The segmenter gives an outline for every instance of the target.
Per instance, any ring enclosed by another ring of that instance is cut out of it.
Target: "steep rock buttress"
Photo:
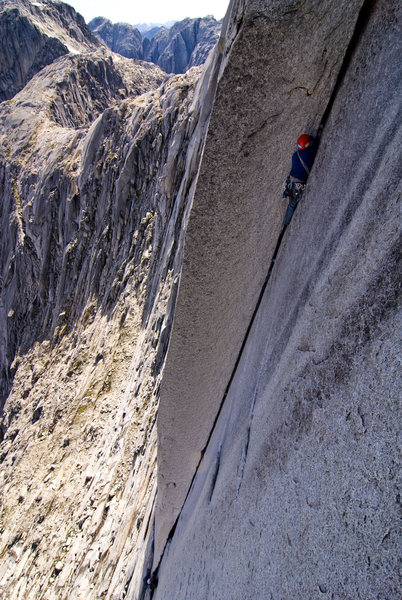
[[[327,119],[321,146],[303,199],[283,240],[273,272],[185,503],[159,567],[159,585],[153,597],[159,600],[194,598],[339,599],[398,598],[400,593],[397,567],[400,496],[398,422],[400,323],[399,303],[400,265],[400,146],[401,126],[400,87],[400,10],[383,0],[364,4]],[[201,435],[209,433],[204,420],[212,418],[205,406],[216,407],[224,392],[224,382],[214,373],[226,374],[228,355],[238,350],[236,334],[241,322],[230,299],[243,308],[256,276],[256,267],[245,269],[242,278],[234,278],[231,253],[222,252],[223,242],[205,234],[204,243],[214,264],[214,291],[201,328],[210,334],[202,348],[191,325],[192,305],[180,312],[180,295],[161,399],[161,415],[167,416],[170,398],[172,411],[169,426],[184,415],[199,435],[187,436],[181,464],[195,466],[202,443]],[[272,182],[283,178],[286,160],[277,164],[270,153],[272,146],[279,156],[281,148],[272,126],[270,142],[259,147],[271,168],[260,176]],[[277,138],[308,128],[310,96],[300,114],[295,108],[288,126],[283,123]],[[255,173],[249,210],[264,221],[258,201],[263,186]],[[179,513],[182,496],[162,493],[160,509],[171,508],[170,516]],[[192,264],[195,280],[197,260],[189,254],[185,258],[180,293],[185,291]],[[266,272],[271,254],[254,246],[260,266]],[[280,182],[264,199],[270,206],[280,203]],[[175,365],[178,388],[186,381],[186,393],[172,395]],[[175,359],[184,348],[193,362],[186,361],[179,369]],[[304,3],[299,10],[297,25],[303,24],[303,10],[310,11],[315,3]],[[239,241],[239,253],[248,256],[246,241],[227,228]],[[234,220],[240,210],[232,195],[229,211]],[[243,300],[237,300],[232,282],[242,286]],[[164,544],[163,515],[159,526],[160,548]],[[187,412],[180,406],[183,395],[191,407]],[[239,191],[244,176],[239,157]],[[267,238],[276,233],[265,225]],[[181,318],[188,337],[183,338]],[[163,482],[164,463],[158,476]],[[173,398],[180,403],[175,412]]]
[[[161,388],[161,401],[158,416],[158,496],[156,510],[156,565],[186,496],[221,403],[271,259],[283,218],[282,187],[289,168],[289,159],[299,131],[316,131],[329,100],[361,7],[362,1],[339,3],[310,1],[306,2],[232,2],[227,19],[227,45],[187,232],[180,287],[168,357]]]

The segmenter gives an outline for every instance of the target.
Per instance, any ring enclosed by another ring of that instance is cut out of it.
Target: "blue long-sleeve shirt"
[[[292,157],[292,168],[290,172],[290,175],[299,181],[304,182],[307,180],[309,173],[307,172],[300,159],[304,162],[308,170],[310,171],[314,161],[318,146],[318,138],[314,138],[313,142],[311,144],[308,148],[296,151]]]

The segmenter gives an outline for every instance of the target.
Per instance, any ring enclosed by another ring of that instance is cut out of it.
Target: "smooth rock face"
[[[41,0],[41,2],[32,2],[28,0],[7,0],[0,5],[0,102],[12,98],[36,73],[59,57],[70,52],[83,52],[99,48],[99,42],[91,33],[82,17],[70,6],[66,4],[49,0]]]
[[[401,133],[400,106],[400,9],[382,0],[365,6],[354,43],[354,50],[333,103],[305,195],[284,237],[276,263],[236,373],[161,566],[155,599],[207,598],[338,599],[400,598],[397,564],[400,499],[400,443],[397,432],[400,379],[397,355],[400,347],[399,252]],[[190,345],[199,339],[189,332],[186,350],[198,356],[199,371],[209,362],[216,340],[208,351]],[[223,304],[228,312],[229,293],[209,305],[212,318]],[[224,278],[228,259],[219,253],[218,274]],[[201,402],[205,388],[194,385],[192,397]],[[248,289],[254,272],[249,270],[243,289]],[[215,357],[216,370],[223,369],[223,360]],[[172,359],[169,352],[166,374],[170,373]],[[218,387],[208,383],[211,397]],[[162,383],[161,410],[166,397]],[[237,317],[228,321],[234,326],[240,322]],[[219,250],[209,242],[209,253]],[[171,352],[177,339],[173,330]],[[181,325],[176,311],[175,329]],[[206,330],[211,320],[204,314]],[[164,422],[158,417],[162,436]],[[204,367],[211,378],[212,368]]]
[[[282,192],[295,142],[301,131],[315,132],[329,100],[362,2],[323,3],[312,0],[299,7],[296,3],[285,12],[282,3],[266,2],[257,13],[253,2],[237,9],[234,3],[226,36],[228,41],[186,237],[186,244],[174,327],[161,389],[161,399],[158,417],[158,495],[156,511],[155,567],[182,506],[220,406],[271,260],[283,220]],[[309,52],[305,51],[305,38],[309,37]]]

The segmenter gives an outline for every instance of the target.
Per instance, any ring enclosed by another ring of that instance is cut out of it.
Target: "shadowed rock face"
[[[41,0],[41,2],[31,2],[27,0],[7,0],[0,5],[0,101],[12,98],[36,73],[59,57],[71,51],[76,52],[82,52],[99,47],[99,42],[91,33],[81,15],[77,14],[73,8],[66,4],[49,0]]]
[[[141,59],[152,62],[160,66],[166,73],[183,73],[193,66],[198,66],[204,63],[210,51],[217,42],[221,27],[221,22],[217,22],[212,16],[195,19],[186,19],[176,23],[170,29],[160,28],[151,39],[146,38],[142,39],[140,32],[133,26],[123,23],[112,24],[109,20],[102,17],[95,18],[89,24],[90,29],[114,51],[130,58]]]

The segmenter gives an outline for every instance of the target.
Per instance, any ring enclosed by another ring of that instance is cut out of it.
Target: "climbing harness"
[[[296,181],[292,181],[289,176],[286,181],[286,185],[285,190],[283,193],[283,197],[289,200],[289,204],[286,211],[283,224],[285,227],[289,224],[292,218],[295,209],[304,191],[306,184],[301,182]]]
[[[286,181],[285,188],[283,194],[283,198],[287,198],[291,199],[296,198],[300,199],[301,196],[304,191],[305,187],[305,183],[297,181],[292,181],[289,176]]]

